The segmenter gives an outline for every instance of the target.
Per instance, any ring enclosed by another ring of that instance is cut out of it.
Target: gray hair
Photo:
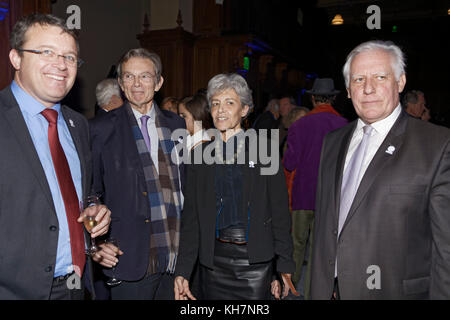
[[[265,111],[278,112],[279,112],[279,100],[277,99],[271,99],[268,103],[266,108]]]
[[[302,106],[295,106],[288,114],[286,117],[282,118],[283,125],[287,128],[288,128],[297,120],[296,118],[302,113],[303,113],[302,117],[308,113],[309,111],[310,113],[310,109],[307,108]]]
[[[209,108],[211,108],[211,100],[213,96],[222,92],[229,89],[233,89],[239,97],[243,108],[246,104],[250,107],[247,113],[248,116],[252,111],[254,106],[252,96],[252,91],[249,87],[245,79],[241,75],[234,73],[229,74],[219,74],[215,76],[209,81],[207,91],[207,99],[209,103]]]
[[[109,103],[112,96],[115,95],[118,97],[121,97],[121,93],[119,85],[117,79],[113,79],[109,78],[111,79],[105,79],[98,83],[96,87],[96,97],[98,105],[101,106],[107,105]]]
[[[392,68],[394,71],[395,77],[397,81],[399,80],[401,75],[405,73],[405,66],[406,68],[405,58],[404,54],[400,48],[391,41],[385,41],[375,40],[362,43],[352,50],[347,57],[346,62],[343,68],[343,75],[345,80],[346,88],[349,88],[350,80],[350,68],[352,61],[356,55],[361,54],[359,53],[375,50],[382,50],[391,55],[392,59],[391,62]]]
[[[10,42],[11,49],[21,49],[25,41],[25,35],[29,28],[35,25],[46,26],[52,26],[59,27],[62,31],[62,32],[72,36],[75,41],[78,55],[80,51],[79,44],[77,34],[72,30],[68,28],[64,20],[56,16],[49,14],[43,14],[35,13],[22,17],[14,26],[9,38]],[[22,55],[22,52],[19,51],[19,54]]]
[[[136,48],[130,50],[124,54],[121,58],[118,63],[117,70],[119,80],[122,76],[122,68],[123,64],[127,62],[129,59],[137,57],[140,58],[149,59],[153,63],[155,70],[157,82],[158,83],[160,82],[162,71],[162,63],[160,57],[156,53],[148,51],[147,49],[141,48]]]
[[[407,92],[406,92],[402,100],[402,106],[406,108],[408,103],[416,104],[418,101],[420,95],[424,96],[424,94],[422,91],[416,90],[411,90]]]

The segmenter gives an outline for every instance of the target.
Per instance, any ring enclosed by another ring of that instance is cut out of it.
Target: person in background
[[[165,98],[164,98],[161,104],[161,109],[164,110],[170,111],[176,114],[180,113],[178,109],[179,101],[177,98],[173,97],[167,97]]]
[[[197,94],[191,97],[188,97],[182,100],[179,105],[179,115],[186,121],[186,128],[189,133],[187,144],[188,150],[191,150],[201,143],[212,140],[206,132],[206,131],[212,127],[212,121],[208,105],[208,102],[203,94]]]
[[[316,78],[312,89],[307,91],[311,96],[313,109],[289,128],[287,140],[287,149],[283,161],[285,169],[292,172],[296,171],[292,189],[292,217],[293,223],[292,234],[294,241],[294,258],[297,267],[293,278],[295,283],[299,283],[306,260],[306,272],[305,283],[300,285],[304,288],[305,299],[309,299],[309,280],[311,261],[310,257],[312,250],[315,202],[318,171],[323,139],[327,133],[345,125],[347,122],[332,106],[339,91],[335,89],[333,79],[327,78]],[[309,258],[305,255],[309,251]],[[309,246],[307,252],[307,242]]]
[[[121,96],[121,92],[119,84],[117,79],[104,79],[97,84],[96,89],[96,97],[97,103],[99,107],[99,112],[107,112],[113,110],[122,106],[123,102]]]
[[[283,123],[283,126],[289,130],[290,126],[296,121],[311,111],[308,108],[299,106],[295,106],[288,114],[287,116],[282,119]],[[286,135],[280,146],[280,154],[284,154],[287,148],[287,137]]]
[[[280,115],[279,110],[279,99],[271,99],[268,103],[266,108],[264,112],[256,119],[253,125],[253,128],[258,131],[258,130],[263,129],[269,130],[278,128]],[[269,131],[268,137],[270,137],[270,133]]]
[[[279,133],[279,146],[281,146],[282,145],[284,140],[285,140],[288,133],[288,129],[285,125],[283,119],[287,117],[289,113],[296,105],[295,99],[291,96],[287,95],[283,95],[279,100],[279,114],[280,116],[278,125]],[[282,159],[283,157],[283,150],[284,149],[280,148],[280,153]]]
[[[426,108],[426,102],[425,97],[423,92],[418,90],[411,90],[407,92],[403,95],[402,105],[407,113],[411,116],[418,119],[422,119],[422,117],[427,110],[428,110],[428,117],[429,115],[429,110]]]

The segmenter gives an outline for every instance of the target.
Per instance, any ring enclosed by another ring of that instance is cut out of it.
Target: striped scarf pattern
[[[173,273],[175,268],[178,253],[179,243],[181,208],[181,200],[178,165],[171,161],[171,152],[175,145],[171,138],[171,131],[168,127],[165,121],[164,116],[154,102],[154,105],[156,118],[155,122],[159,140],[158,149],[159,175],[152,160],[135,117],[131,109],[127,109],[131,127],[143,168],[146,183],[148,200],[150,205],[151,215],[151,223],[150,258],[148,270],[148,274],[160,273],[165,272]]]

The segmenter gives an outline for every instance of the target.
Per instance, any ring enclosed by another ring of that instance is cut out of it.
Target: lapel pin
[[[254,162],[253,161],[249,161],[249,166],[250,168],[254,168]]]
[[[72,119],[69,119],[69,123],[71,127],[75,127],[74,123]]]
[[[394,153],[395,149],[395,147],[391,145],[392,146],[389,146],[385,152],[391,155]]]

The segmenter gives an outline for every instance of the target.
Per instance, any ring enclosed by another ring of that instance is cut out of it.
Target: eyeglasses
[[[81,66],[84,62],[83,60],[79,59],[74,55],[73,54],[61,55],[54,52],[53,50],[47,49],[40,51],[40,50],[18,49],[16,50],[20,52],[25,52],[37,54],[44,60],[49,62],[53,62],[57,61],[59,57],[63,57],[64,61],[68,66],[75,67],[81,67]]]
[[[147,83],[149,83],[153,81],[153,80],[156,76],[150,73],[143,73],[137,76],[140,82]],[[134,83],[136,78],[136,77],[134,74],[126,73],[122,75],[122,81],[128,83]]]

